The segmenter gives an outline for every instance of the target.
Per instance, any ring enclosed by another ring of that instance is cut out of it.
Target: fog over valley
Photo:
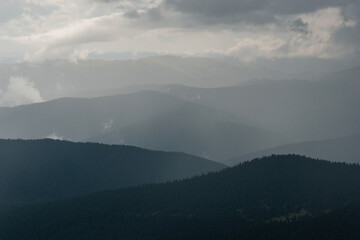
[[[360,199],[359,170],[360,156],[360,3],[356,0],[306,0],[301,2],[290,0],[132,0],[5,0],[0,2],[0,240],[82,240],[195,239],[320,240],[359,239]]]

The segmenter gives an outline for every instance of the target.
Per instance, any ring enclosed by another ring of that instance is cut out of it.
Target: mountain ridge
[[[0,204],[5,204],[40,202],[59,199],[73,196],[77,196],[99,190],[112,189],[130,186],[135,186],[147,183],[161,182],[184,178],[220,169],[226,166],[212,161],[182,153],[152,151],[130,146],[114,146],[92,143],[75,143],[67,141],[45,139],[43,140],[0,140],[0,175],[3,180],[0,190],[1,200]]]
[[[294,155],[273,155],[241,164],[235,167],[181,181],[169,183],[144,185],[140,187],[100,192],[76,198],[12,210],[0,218],[1,229],[7,229],[0,232],[3,239],[38,239],[65,239],[184,239],[198,239],[205,236],[216,240],[218,235],[230,240],[234,234],[252,239],[249,230],[258,225],[266,224],[280,217],[300,214],[299,216],[315,216],[331,210],[339,209],[354,201],[360,200],[360,166],[355,164],[333,163],[323,160],[315,160],[310,158]],[[22,226],[23,231],[16,231],[18,226]]]
[[[309,157],[325,159],[336,162],[339,161],[343,161],[349,163],[360,163],[360,134],[359,134],[349,136],[340,138],[329,139],[318,141],[310,141],[284,145],[251,153],[232,159],[228,159],[225,163],[229,165],[233,165],[242,162],[252,159],[273,154],[296,154],[305,155]]]

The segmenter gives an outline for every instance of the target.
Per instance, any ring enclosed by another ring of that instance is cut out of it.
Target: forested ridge
[[[277,156],[273,155],[241,164],[235,167],[225,169],[220,172],[164,184],[152,184],[139,187],[100,192],[82,197],[21,208],[3,214],[0,223],[0,239],[164,239],[308,239],[312,236],[317,236],[317,239],[326,239],[326,229],[343,233],[351,230],[359,215],[353,214],[351,218],[346,218],[347,210],[336,212],[332,211],[348,206],[358,206],[349,204],[360,200],[360,166],[355,164],[335,163],[294,155]],[[343,220],[338,229],[330,229],[331,224],[324,226],[325,221],[334,222],[334,214],[339,214]],[[314,224],[321,226],[325,229],[322,233]],[[352,221],[348,226],[345,221]],[[21,226],[21,231],[16,230]]]
[[[0,176],[2,183],[0,189],[0,205],[41,202],[88,194],[95,191],[141,185],[149,183],[164,182],[177,179],[181,179],[221,169],[226,166],[205,159],[181,153],[152,151],[130,146],[114,146],[92,143],[77,143],[45,139],[43,140],[0,140]]]

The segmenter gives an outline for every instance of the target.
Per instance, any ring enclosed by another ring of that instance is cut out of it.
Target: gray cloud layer
[[[301,1],[295,0],[198,0],[164,0],[158,8],[159,11],[172,11],[178,13],[183,16],[182,20],[186,23],[182,26],[199,27],[203,28],[210,25],[219,25],[234,29],[241,24],[247,27],[250,25],[262,25],[273,24],[276,26],[285,27],[295,32],[306,35],[312,34],[308,23],[299,16],[291,22],[284,21],[284,18],[304,14],[313,13],[322,9],[335,8],[339,8],[343,19],[343,26],[338,27],[328,41],[337,44],[341,44],[347,47],[353,47],[355,55],[360,52],[360,0],[305,0]],[[355,24],[347,24],[352,21]]]
[[[360,5],[360,1],[356,0],[306,0],[302,1],[294,0],[225,0],[221,1],[215,0],[165,0],[161,7],[168,10],[179,12],[187,16],[198,20],[198,23],[207,24],[234,24],[243,23],[264,24],[276,22],[278,16],[298,14],[315,12],[316,10],[332,7],[346,8],[350,5]]]
[[[164,53],[202,55],[211,54],[231,56],[248,61],[263,57],[269,59],[273,58],[314,57],[330,59],[342,59],[360,51],[360,0],[354,0],[221,0],[78,0],[72,3],[61,0],[6,0],[6,3],[0,3],[0,8],[13,9],[15,2],[21,13],[10,13],[13,17],[1,14],[0,21],[4,21],[0,28],[0,47],[6,53],[10,53],[10,48],[14,51],[24,51],[25,60],[38,61],[49,59],[66,58],[72,60],[83,59],[93,52],[132,51],[160,52]]]
[[[335,41],[340,42],[345,44],[359,47],[360,45],[360,1],[353,1],[356,3],[350,4],[342,9],[342,13],[344,17],[345,20],[349,19],[354,21],[357,23],[356,25],[351,27],[345,26],[340,29],[335,33],[334,38]]]
[[[267,12],[274,14],[295,14],[311,12],[324,8],[333,7],[341,7],[346,6],[349,4],[359,4],[358,0],[306,0],[302,1],[294,0],[227,0],[220,1],[216,0],[165,0],[164,3],[167,7],[186,13],[193,13],[203,15],[210,17],[222,17],[234,14],[240,14],[248,12],[256,12],[260,11]]]

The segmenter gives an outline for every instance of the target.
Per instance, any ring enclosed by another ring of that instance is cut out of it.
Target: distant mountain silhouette
[[[159,150],[166,150],[179,151],[217,160],[223,160],[254,151],[283,144],[287,142],[285,137],[270,131],[256,127],[247,120],[236,115],[188,101],[167,94],[154,91],[145,91],[129,94],[87,99],[73,98],[67,98],[55,100],[48,102],[0,109],[0,138],[40,139],[46,137],[77,141],[90,141],[114,144],[121,144],[132,145]]]
[[[293,142],[328,139],[342,137],[352,135],[360,132],[360,112],[358,109],[360,105],[360,81],[357,74],[360,67],[346,70],[334,74],[331,78],[320,81],[288,80],[274,80],[250,81],[246,84],[231,87],[213,88],[198,88],[175,85],[157,86],[158,90],[171,94],[184,99],[232,113],[248,119],[258,126],[291,137]]]
[[[47,102],[0,109],[0,138],[15,138],[30,139],[47,137],[53,133],[60,137],[77,141],[85,139],[103,133],[112,129],[116,129],[155,116],[160,113],[164,113],[187,104],[193,104],[166,94],[148,91],[125,95],[119,95],[89,99],[75,98],[67,98],[59,99]]]
[[[95,60],[81,60],[76,63],[61,60],[51,61],[47,61],[40,63],[26,63],[0,64],[0,78],[6,80],[15,75],[21,74],[30,80],[39,91],[41,95],[45,100],[49,100],[62,97],[87,97],[87,92],[118,88],[130,85],[145,84],[183,84],[191,86],[202,86],[215,87],[232,85],[252,79],[273,78],[285,78],[284,74],[273,71],[266,68],[248,64],[232,63],[218,59],[170,56],[157,56],[155,57],[148,57],[136,60],[111,61]],[[0,81],[0,89],[6,89],[7,81]],[[82,91],[85,95],[80,95]]]
[[[215,160],[221,162],[229,158],[237,156],[241,153],[246,153],[250,152],[254,149],[261,149],[265,146],[274,146],[279,143],[283,143],[287,141],[285,137],[270,131],[241,123],[246,121],[237,120],[238,118],[224,112],[205,107],[200,107],[197,105],[188,105],[154,117],[89,139],[89,141],[93,141],[110,144],[120,144],[135,145],[141,147],[158,150],[167,150],[184,152]]]
[[[0,217],[0,235],[1,239],[85,239],[233,239],[276,239],[277,234],[281,234],[281,228],[276,228],[289,221],[315,216],[344,207],[347,204],[360,199],[360,166],[316,160],[294,155],[274,156],[254,160],[220,172],[173,183],[150,185],[134,188],[101,192],[73,199],[21,208],[5,212]],[[304,223],[305,229],[298,229],[294,232],[300,237],[302,232],[306,236],[319,231]],[[291,239],[293,226],[288,226],[281,239]],[[332,231],[336,231],[336,225],[332,225]]]
[[[147,183],[153,183],[185,178],[221,169],[223,165],[200,158],[180,153],[155,152],[134,147],[116,146],[110,146],[92,143],[75,143],[63,141],[45,140],[0,140],[0,174],[1,178],[0,199],[0,205],[46,201],[85,194],[95,191],[107,189],[114,189],[124,187],[135,186]]]
[[[358,66],[356,66],[338,71],[333,72],[328,74],[323,75],[318,78],[318,80],[325,81],[330,81],[335,82],[340,81],[344,84],[352,84],[356,82],[359,84],[360,69],[360,65]]]
[[[267,156],[273,154],[298,154],[303,155],[314,158],[325,159],[337,162],[341,161],[349,163],[360,163],[360,135],[354,135],[348,137],[342,138],[325,140],[321,141],[315,141],[303,142],[294,144],[290,144],[281,146],[247,154],[242,156],[225,161],[225,163],[229,165],[233,165],[256,158]]]

